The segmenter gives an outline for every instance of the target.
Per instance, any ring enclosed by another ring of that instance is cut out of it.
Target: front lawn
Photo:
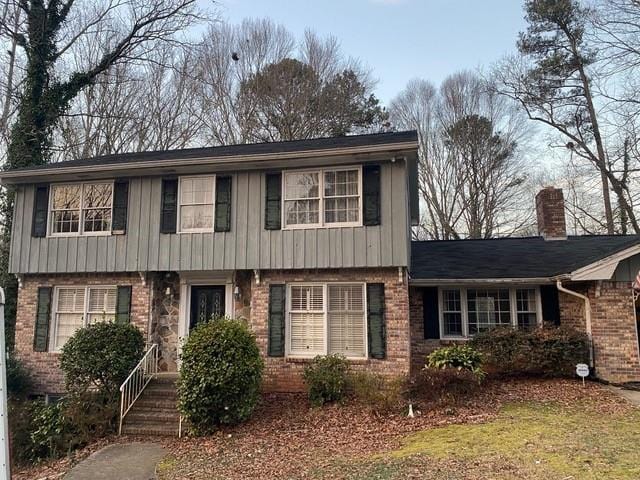
[[[234,428],[227,428],[210,437],[169,441],[170,454],[159,466],[160,480],[227,478],[301,478],[390,479],[399,478],[468,479],[628,479],[640,477],[640,411],[597,384],[588,384],[584,389],[578,381],[540,380],[515,380],[506,382],[491,382],[476,396],[454,407],[446,406],[420,413],[414,420],[400,415],[378,417],[355,405],[310,408],[306,400],[298,396],[266,398],[248,423]]]

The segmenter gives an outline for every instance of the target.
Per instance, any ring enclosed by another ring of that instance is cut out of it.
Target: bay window
[[[366,358],[366,326],[365,285],[361,283],[345,284],[338,283],[334,284],[294,284],[288,286],[288,347],[289,356],[310,357],[328,354],[340,354],[350,358]]]
[[[541,321],[541,310],[539,289],[535,287],[501,287],[481,288],[448,287],[439,289],[440,315],[440,329],[442,338],[461,338],[468,337],[501,325],[509,325],[520,328],[535,328]]]
[[[53,330],[51,351],[59,351],[70,337],[80,328],[99,321],[111,321],[115,320],[117,292],[117,286],[92,286],[90,287],[56,287],[54,299]]]
[[[361,225],[361,168],[328,169],[309,171],[285,171],[283,177],[283,198],[284,226],[290,228],[330,226]]]
[[[51,217],[50,231],[51,235],[76,235],[109,233],[111,229],[112,216],[113,182],[51,185]]]

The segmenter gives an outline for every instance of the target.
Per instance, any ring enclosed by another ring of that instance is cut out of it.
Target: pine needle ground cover
[[[597,384],[588,384],[584,389],[578,381],[558,380],[511,380],[487,384],[479,394],[453,407],[444,406],[421,412],[412,420],[401,414],[377,416],[356,405],[311,407],[303,396],[266,397],[248,423],[220,430],[210,437],[182,439],[168,442],[170,453],[159,466],[160,480],[228,478],[383,479],[424,478],[431,479],[640,479],[640,411]]]

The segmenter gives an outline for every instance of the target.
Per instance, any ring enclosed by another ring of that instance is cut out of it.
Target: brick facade
[[[31,373],[34,381],[34,391],[40,393],[60,393],[64,391],[64,379],[59,367],[59,353],[51,352],[35,352],[33,347],[38,287],[102,285],[132,285],[131,312],[131,320],[144,334],[146,339],[149,321],[150,290],[137,273],[133,274],[110,274],[104,275],[96,274],[90,275],[76,274],[54,275],[28,275],[23,277],[22,286],[18,291],[18,298],[16,318],[15,348],[17,356]]]
[[[406,279],[399,281],[397,268],[381,269],[302,270],[280,271],[261,271],[259,284],[254,277],[251,281],[251,313],[250,324],[257,337],[258,344],[265,357],[265,374],[264,389],[268,391],[301,391],[304,387],[301,375],[307,360],[267,357],[268,338],[269,285],[273,283],[310,282],[347,282],[351,281],[385,283],[386,356],[385,360],[367,359],[352,361],[352,368],[356,370],[365,370],[391,377],[409,374],[410,365],[408,291]]]

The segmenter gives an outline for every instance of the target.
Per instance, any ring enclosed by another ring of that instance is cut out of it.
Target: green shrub
[[[117,400],[119,393],[119,387],[142,357],[145,345],[142,333],[134,325],[108,322],[99,322],[76,331],[74,335],[64,345],[60,358],[60,366],[65,375],[66,389],[72,394],[77,394],[81,395],[90,390],[96,390],[107,397]]]
[[[9,420],[11,436],[12,458],[18,464],[33,464],[43,460],[56,458],[64,455],[79,446],[76,432],[74,427],[65,414],[66,403],[45,404],[41,401],[10,402]]]
[[[487,368],[494,373],[508,375],[536,375],[552,377],[565,376],[574,376],[576,363],[587,363],[589,356],[588,337],[583,333],[569,327],[549,327],[532,330],[521,330],[508,327],[500,327],[476,335],[470,343],[482,353]]]
[[[401,410],[404,406],[405,402],[403,396],[406,379],[402,377],[388,378],[379,374],[367,372],[357,372],[348,375],[348,390],[354,396],[356,401],[360,403],[366,408],[379,415],[383,415]]]
[[[96,439],[112,433],[116,431],[117,423],[119,416],[119,402],[114,402],[112,397],[96,392],[85,392],[66,397],[64,402],[65,408],[64,412],[67,419],[73,426],[76,433],[76,439],[79,444],[84,444]]]
[[[12,352],[7,357],[6,367],[7,389],[8,396],[12,398],[24,398],[30,390],[32,384],[32,380],[29,372],[20,362]]]
[[[431,368],[437,368],[442,369],[447,368],[451,368],[467,370],[477,375],[482,375],[482,357],[479,351],[467,344],[455,345],[439,348],[427,356],[427,366]]]
[[[246,420],[252,413],[258,400],[264,365],[254,336],[243,321],[222,318],[203,323],[192,330],[182,349],[180,377],[178,385],[178,408],[189,423],[193,432],[197,434],[202,434],[212,431],[218,424],[234,424]]]
[[[479,388],[481,384],[482,378],[468,369],[454,368],[438,368],[426,367],[410,380],[406,388],[410,400],[415,403],[424,407],[431,405],[456,404],[475,393]]]
[[[310,364],[305,366],[303,374],[303,378],[308,388],[308,395],[312,405],[319,406],[329,402],[340,402],[344,399],[347,388],[347,381],[349,370],[349,364],[343,355],[333,354],[332,355],[320,356],[315,357]]]

